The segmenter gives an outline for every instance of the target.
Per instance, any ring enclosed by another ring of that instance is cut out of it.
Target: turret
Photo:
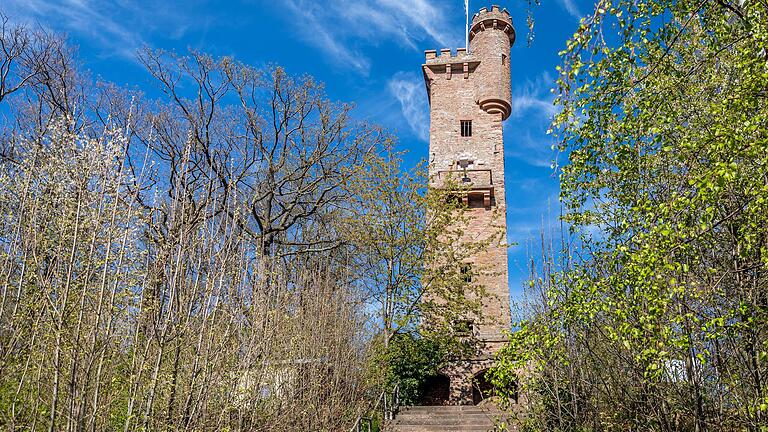
[[[510,15],[506,9],[500,10],[498,6],[492,6],[490,11],[486,8],[482,8],[473,18],[469,34],[470,52],[473,57],[477,58],[480,62],[475,73],[479,76],[476,97],[478,103],[483,110],[491,114],[502,113],[502,119],[508,118],[511,111],[511,83],[509,54],[515,39],[515,32]]]

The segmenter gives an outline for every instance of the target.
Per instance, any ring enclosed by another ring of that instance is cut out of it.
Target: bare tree
[[[3,130],[3,160],[0,166],[0,341],[0,425],[7,430],[93,431],[110,430],[338,430],[350,425],[365,400],[364,365],[367,342],[359,298],[349,280],[350,266],[334,252],[341,242],[332,223],[349,192],[341,187],[352,175],[350,169],[367,147],[377,145],[379,131],[351,120],[350,107],[327,101],[321,86],[309,78],[292,78],[276,67],[264,73],[225,58],[218,62],[198,53],[156,69],[148,65],[170,97],[170,102],[149,102],[140,95],[105,83],[93,84],[77,69],[73,53],[60,38],[9,25],[6,19],[2,37],[9,54],[3,82],[9,118]],[[50,57],[40,57],[41,68],[28,77],[22,64],[36,46],[45,46]],[[180,83],[193,94],[179,94]]]
[[[179,156],[178,142],[189,137],[194,144],[190,158],[197,176],[213,181],[221,194],[220,211],[233,218],[242,232],[260,245],[260,252],[267,256],[326,251],[339,245],[338,239],[321,235],[329,215],[350,197],[342,186],[350,179],[352,169],[366,151],[376,147],[383,138],[379,130],[353,120],[350,115],[351,105],[330,102],[323,93],[323,86],[309,77],[293,78],[277,66],[263,72],[228,58],[215,59],[207,55],[195,52],[183,57],[146,49],[140,57],[170,100],[170,105],[153,119],[154,131],[160,145],[156,151],[168,162]],[[301,227],[316,225],[311,236]]]

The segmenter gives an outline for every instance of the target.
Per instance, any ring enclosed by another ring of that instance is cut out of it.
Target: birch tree
[[[766,313],[766,202],[767,60],[766,3],[758,1],[598,1],[594,13],[583,21],[563,52],[557,103],[561,110],[552,127],[569,159],[560,173],[565,220],[573,227],[580,249],[564,248],[567,266],[542,274],[550,279],[532,284],[543,296],[536,311],[529,316],[502,357],[501,376],[517,367],[535,371],[528,382],[536,415],[528,417],[532,430],[742,430],[759,431],[765,428],[768,405],[766,381],[768,346],[768,317]]]

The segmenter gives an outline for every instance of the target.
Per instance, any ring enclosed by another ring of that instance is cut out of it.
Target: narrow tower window
[[[472,281],[472,272],[470,264],[462,264],[460,268],[460,272],[462,279],[465,283],[471,283]]]
[[[472,135],[472,121],[470,120],[462,120],[460,121],[461,129],[461,136],[464,137],[471,137]]]

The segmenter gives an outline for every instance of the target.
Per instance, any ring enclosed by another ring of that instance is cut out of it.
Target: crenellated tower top
[[[511,17],[509,13],[506,9],[500,9],[498,5],[493,5],[490,11],[485,7],[480,9],[473,17],[469,34],[470,46],[472,40],[477,33],[484,31],[488,28],[495,29],[500,29],[509,36],[510,46],[514,44],[516,35],[513,26]]]
[[[425,62],[423,69],[429,99],[432,100],[431,82],[439,76],[450,80],[455,74],[470,81],[474,91],[475,101],[479,107],[490,114],[501,114],[503,120],[507,119],[511,112],[511,79],[509,57],[510,50],[515,41],[516,36],[511,17],[508,11],[492,5],[491,9],[483,8],[473,16],[469,36],[469,51],[465,48],[458,48],[454,54],[448,47],[439,51],[433,50],[425,51]],[[471,80],[470,75],[477,75]]]

